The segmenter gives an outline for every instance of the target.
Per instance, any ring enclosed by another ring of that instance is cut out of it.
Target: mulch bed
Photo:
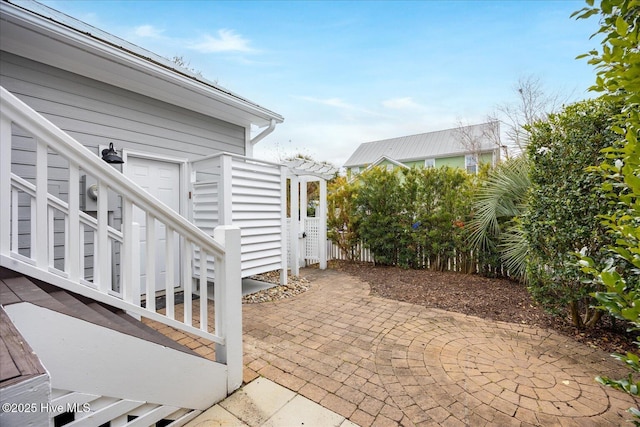
[[[634,344],[635,337],[626,331],[626,325],[619,321],[614,322],[607,314],[596,327],[588,330],[578,330],[571,325],[568,319],[551,316],[535,303],[524,285],[513,281],[502,279],[492,279],[479,276],[448,272],[439,272],[424,270],[407,270],[396,267],[374,266],[369,263],[361,263],[338,261],[331,261],[330,268],[339,270],[358,277],[370,285],[372,295],[475,316],[500,321],[524,324],[557,331],[589,346],[601,349],[609,353],[625,353],[629,351],[637,352],[637,348]]]

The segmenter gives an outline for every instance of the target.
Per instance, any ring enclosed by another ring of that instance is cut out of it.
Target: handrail
[[[16,175],[11,176],[12,182],[16,188],[21,190],[34,198],[36,194],[36,187],[31,183]],[[48,205],[63,212],[68,213],[69,209],[68,203],[48,193]],[[98,223],[97,219],[83,212],[79,212],[79,218],[82,223],[93,227],[97,227]],[[122,232],[108,225],[108,233],[110,237],[118,240],[121,242],[123,238]]]
[[[29,131],[37,138],[45,141],[58,153],[74,164],[81,166],[97,178],[109,183],[109,187],[117,192],[127,194],[134,200],[136,205],[164,222],[177,232],[183,234],[188,234],[195,244],[207,249],[210,254],[223,255],[225,250],[201,230],[180,216],[166,214],[170,209],[167,205],[156,199],[132,181],[100,159],[79,142],[50,122],[0,85],[0,98],[2,102],[2,114],[8,117],[11,122],[29,124]]]
[[[0,209],[0,264],[63,288],[207,339],[216,343],[216,360],[227,365],[227,389],[230,393],[242,384],[242,352],[240,230],[232,226],[217,227],[210,236],[119,172],[0,85],[0,199],[4,203],[10,201],[11,209]],[[146,295],[155,296],[155,244],[147,244],[146,259],[139,259],[139,230],[133,220],[134,206],[146,213],[147,229],[146,242],[157,242],[154,223],[165,224],[166,314],[156,312],[154,297],[148,298],[146,308],[140,304],[140,276],[138,270],[141,260],[146,266],[147,282]],[[194,274],[193,250],[214,258],[217,267],[215,275],[215,326],[208,321],[207,276],[200,274],[200,328],[192,326],[192,297]],[[35,139],[35,180],[30,182],[12,171],[13,123]],[[68,162],[68,202],[49,192],[48,152],[54,152]],[[80,210],[79,185],[81,170],[90,173],[98,182],[97,217],[93,218]],[[83,274],[85,254],[83,231],[93,233],[94,259],[106,256],[107,262],[94,262],[93,283],[87,281]],[[120,243],[121,297],[115,295],[111,288],[112,275],[109,264],[113,242]],[[28,254],[18,245],[19,203],[30,205]],[[121,197],[122,226],[120,231],[109,224],[107,209],[108,191],[113,191]],[[54,266],[55,222],[58,218],[64,220],[64,242],[63,269]],[[174,286],[181,283],[184,291],[184,322],[174,318]],[[176,245],[182,248],[182,271],[179,282],[174,282],[173,249]],[[18,201],[20,197],[28,197],[28,201]],[[209,326],[214,326],[215,333],[209,332]]]

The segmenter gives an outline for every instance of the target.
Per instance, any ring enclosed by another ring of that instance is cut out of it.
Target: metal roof
[[[440,158],[465,154],[471,151],[465,147],[464,140],[472,139],[476,145],[476,151],[483,152],[498,149],[494,136],[499,134],[497,121],[475,125],[388,139],[363,143],[354,152],[345,163],[343,167],[361,166],[371,164],[382,157],[386,157],[401,162],[431,158]]]
[[[281,124],[282,116],[232,92],[160,56],[65,14],[32,0],[1,0],[0,5],[2,13],[2,49],[59,68],[73,72],[196,111],[246,126],[250,123],[260,126],[268,125],[272,119]]]

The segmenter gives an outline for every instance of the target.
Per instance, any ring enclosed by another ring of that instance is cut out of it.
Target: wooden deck
[[[28,344],[14,326],[6,313],[2,307],[0,307],[0,389],[11,386],[40,375],[46,375],[46,371]]]

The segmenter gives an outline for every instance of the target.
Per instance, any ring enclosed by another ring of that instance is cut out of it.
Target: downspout
[[[276,120],[271,118],[269,126],[253,138],[249,140],[245,152],[247,157],[253,157],[253,147],[260,141],[273,132],[276,126]]]

